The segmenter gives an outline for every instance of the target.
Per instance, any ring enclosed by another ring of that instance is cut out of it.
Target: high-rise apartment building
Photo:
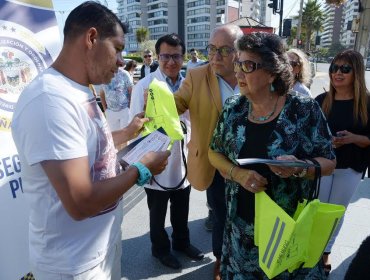
[[[321,39],[320,46],[323,47],[328,48],[333,43],[339,43],[340,41],[340,36],[342,25],[343,11],[343,5],[339,7],[337,7],[327,4],[325,4],[323,9],[324,15],[325,13],[326,18],[323,24],[323,30],[321,34]]]
[[[179,34],[184,40],[188,49],[193,48],[204,51],[207,45],[211,31],[218,25],[233,21],[237,19],[242,15],[253,17],[258,17],[259,21],[265,23],[265,20],[261,20],[261,14],[266,14],[266,0],[259,1],[255,0],[117,0],[118,6],[117,8],[118,16],[122,22],[128,23],[130,32],[126,37],[126,51],[131,52],[139,50],[139,47],[136,41],[136,31],[139,27],[143,26],[148,28],[150,33],[150,40],[156,40],[161,36],[165,34],[174,32]],[[264,3],[263,13],[261,11],[261,3]]]
[[[347,0],[343,5],[343,9],[342,30],[340,40],[341,44],[346,47],[349,48],[353,48],[355,44],[356,34],[357,33],[352,32],[352,25],[355,26],[355,24],[353,24],[359,16],[359,1],[357,0]]]

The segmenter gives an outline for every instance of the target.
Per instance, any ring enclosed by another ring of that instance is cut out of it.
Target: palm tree
[[[309,0],[303,10],[302,17],[302,28],[305,29],[306,38],[305,39],[305,51],[307,51],[311,49],[311,43],[314,32],[314,31],[318,31],[320,30],[325,19],[325,15],[321,9],[321,4],[320,2],[319,4],[317,0]]]
[[[140,44],[146,41],[147,39],[148,41],[149,35],[149,30],[145,27],[141,26],[143,27],[139,27],[136,31],[136,41]]]

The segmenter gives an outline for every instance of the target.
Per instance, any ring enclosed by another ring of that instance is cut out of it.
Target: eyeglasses
[[[346,64],[343,65],[331,64],[329,70],[329,71],[331,74],[336,73],[339,69],[341,73],[346,74],[350,73],[352,71],[352,67],[350,65]]]
[[[160,60],[164,62],[168,62],[172,58],[174,62],[181,62],[183,59],[183,55],[181,54],[171,54],[173,55],[167,54],[159,54]]]
[[[297,61],[293,61],[293,60],[289,62],[292,67],[296,67],[297,66],[301,64]]]
[[[238,61],[234,62],[234,72],[242,71],[242,72],[246,73],[250,73],[258,69],[262,68],[260,63],[257,63],[249,60],[245,60],[243,61]]]
[[[150,55],[144,55],[144,58],[151,58],[153,56],[149,54]]]
[[[212,45],[208,45],[206,48],[207,51],[210,56],[212,56],[216,54],[217,53],[219,53],[222,57],[226,57],[230,55],[236,49],[226,46],[225,46],[218,48],[216,46]]]

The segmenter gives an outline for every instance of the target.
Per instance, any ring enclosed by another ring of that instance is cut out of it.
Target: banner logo
[[[22,26],[10,21],[0,20],[0,28],[1,32],[0,41],[0,110],[11,112],[13,112],[16,103],[20,94],[29,82],[45,69],[52,62],[52,58],[47,50],[38,40],[36,34]]]

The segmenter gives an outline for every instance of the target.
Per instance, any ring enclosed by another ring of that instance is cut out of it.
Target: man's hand
[[[135,116],[127,127],[128,132],[132,135],[132,138],[136,137],[140,134],[143,129],[143,125],[147,122],[151,121],[150,120],[149,118],[144,117],[144,112],[142,112],[136,115]]]
[[[168,158],[171,154],[170,151],[163,151],[159,152],[149,152],[143,156],[140,160],[140,162],[146,166],[150,171],[152,175],[156,175],[162,173],[168,163]]]

